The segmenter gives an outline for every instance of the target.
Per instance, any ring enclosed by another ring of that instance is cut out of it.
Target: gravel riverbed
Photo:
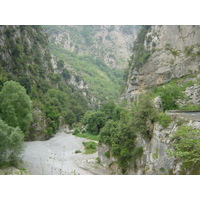
[[[102,166],[96,163],[96,158],[98,157],[97,153],[91,154],[87,154],[89,155],[84,154],[84,147],[82,143],[90,140],[82,138],[77,137],[71,134],[67,134],[61,131],[52,138],[46,141],[37,141],[25,142],[25,149],[23,155],[23,160],[25,163],[25,167],[29,172],[29,174],[36,175],[92,175],[96,174],[97,175],[110,174],[111,172],[106,169]],[[83,153],[75,153],[76,150],[79,150]]]

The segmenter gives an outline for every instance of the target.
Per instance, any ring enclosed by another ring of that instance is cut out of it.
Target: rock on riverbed
[[[23,160],[25,161],[25,166],[29,173],[35,175],[43,175],[41,174],[50,175],[82,175],[105,174],[109,174],[112,172],[106,170],[100,165],[96,163],[96,158],[98,157],[97,153],[85,155],[87,154],[83,154],[84,150],[83,142],[89,141],[89,140],[82,138],[77,137],[71,134],[67,134],[60,131],[52,138],[46,141],[34,141],[25,143],[25,148],[23,156]],[[75,153],[76,150],[79,150],[83,153]]]

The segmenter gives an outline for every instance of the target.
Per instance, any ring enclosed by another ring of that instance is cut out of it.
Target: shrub
[[[99,164],[101,163],[99,162],[101,162],[99,157],[96,158],[96,163]]]
[[[173,135],[171,138],[171,139],[173,142],[172,146],[174,147],[173,150],[167,150],[167,151],[169,154],[169,156],[174,156],[174,157],[182,160],[183,164],[182,168],[184,169],[185,167],[186,171],[184,172],[189,171],[193,174],[199,174],[200,172],[200,159],[199,161],[200,155],[200,129],[193,129],[193,127],[184,126],[180,126],[177,132],[173,133]]]
[[[162,101],[163,110],[174,110],[179,108],[177,101],[179,99],[183,100],[185,97],[184,92],[183,94],[184,87],[178,85],[177,82],[173,81],[174,82],[170,82],[170,83],[158,88],[156,92],[158,96],[159,95],[161,97]]]
[[[149,138],[151,134],[149,129],[148,131],[147,123],[149,122],[152,123],[156,121],[157,120],[157,116],[158,114],[156,109],[152,101],[150,96],[147,94],[143,95],[141,95],[140,100],[138,105],[133,107],[132,112],[132,129],[136,132],[137,132],[141,133],[144,137]]]
[[[96,152],[97,150],[97,144],[95,142],[89,141],[91,142],[83,142],[83,144],[85,147],[85,154],[92,154]]]
[[[103,154],[108,158],[110,158],[110,152],[108,151]]]
[[[95,135],[99,134],[100,130],[104,127],[106,121],[106,117],[105,113],[104,113],[100,111],[96,111],[98,112],[88,113],[84,116],[83,120],[82,120],[84,124],[87,124],[87,131],[88,131],[93,134]]]
[[[164,113],[159,113],[158,116],[158,121],[162,126],[163,128],[167,128],[172,121],[172,118],[168,115]]]
[[[75,153],[75,154],[80,153],[82,152],[80,150],[76,150]]]
[[[143,152],[143,147],[134,147],[136,148],[132,151],[131,155],[132,153],[132,162],[135,168],[136,168],[136,159],[142,156]]]
[[[73,133],[73,135],[76,135],[80,133],[79,129],[76,128]]]
[[[15,165],[19,160],[19,156],[23,149],[23,143],[24,135],[22,131],[21,131],[19,127],[14,128],[10,126],[8,126],[5,122],[0,119],[0,139],[1,137],[0,144],[0,164],[2,164],[6,162],[8,162]]]
[[[0,93],[0,117],[10,126],[15,127],[19,126],[20,129],[27,135],[29,131],[30,126],[32,119],[32,106],[30,98],[26,93],[26,89],[17,82],[13,81],[8,81],[6,82],[5,82],[3,87]]]

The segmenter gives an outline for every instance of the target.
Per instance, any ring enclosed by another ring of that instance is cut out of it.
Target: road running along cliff
[[[200,121],[200,110],[188,111],[171,110],[170,110],[166,111],[167,114],[172,115],[177,115],[184,118],[188,120]]]

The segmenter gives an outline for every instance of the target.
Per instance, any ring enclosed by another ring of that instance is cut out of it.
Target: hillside
[[[139,32],[135,39],[135,32],[139,26],[47,26],[14,26],[0,26],[0,168],[7,166],[19,166],[21,156],[23,151],[32,173],[44,174],[44,168],[48,174],[67,174],[110,174],[152,175],[157,174],[200,174],[200,118],[200,26],[154,26],[146,25],[140,27]],[[127,47],[129,38],[133,44],[125,70],[122,60],[129,55]],[[27,144],[28,148],[24,148],[24,141],[37,140]],[[119,95],[120,87],[123,93],[120,100]]]
[[[137,95],[143,92],[148,88],[149,88],[167,83],[174,79],[179,79],[188,76],[188,75],[197,77],[200,71],[199,65],[200,57],[200,26],[143,26],[138,36],[138,40],[134,42],[133,52],[129,64],[129,73],[127,76],[126,90],[125,93],[126,98],[137,97]]]
[[[0,90],[6,81],[14,81],[20,83],[21,86],[25,87],[27,93],[31,99],[33,110],[33,119],[32,124],[28,138],[34,139],[35,138],[47,138],[54,134],[63,123],[71,125],[74,123],[78,122],[90,105],[92,104],[91,99],[90,92],[88,92],[86,84],[82,81],[74,71],[66,66],[63,62],[52,57],[49,51],[49,44],[46,32],[42,26],[0,26]]]
[[[130,56],[132,44],[136,37],[140,26],[128,25],[123,25],[119,26],[115,25],[81,25],[77,26],[69,25],[67,26],[45,26],[46,29],[49,36],[50,43],[58,45],[63,49],[73,52],[79,55],[90,55],[96,58],[101,58],[108,67],[115,68],[127,68],[127,60]]]
[[[96,107],[100,102],[104,102],[110,100],[118,101],[119,97],[119,93],[122,89],[124,84],[123,78],[124,74],[124,69],[127,65],[127,60],[130,55],[131,45],[136,36],[137,31],[139,27],[137,26],[45,26],[49,37],[50,45],[50,51],[57,59],[62,60],[69,66],[76,71],[80,78],[84,80],[88,87],[88,89],[96,100]]]
[[[126,76],[126,88],[122,97],[128,100],[128,110],[121,111],[120,118],[116,119],[114,108],[109,105],[112,111],[112,115],[106,109],[103,114],[110,120],[105,123],[100,131],[100,138],[98,154],[101,164],[105,167],[112,169],[114,174],[152,175],[169,174],[183,175],[188,174],[200,174],[199,149],[200,121],[199,117],[200,101],[200,81],[199,77],[200,70],[199,66],[200,56],[200,26],[147,26],[142,26],[137,38],[134,42],[132,54],[129,61],[129,67]],[[196,112],[191,112],[191,110],[196,110]]]

